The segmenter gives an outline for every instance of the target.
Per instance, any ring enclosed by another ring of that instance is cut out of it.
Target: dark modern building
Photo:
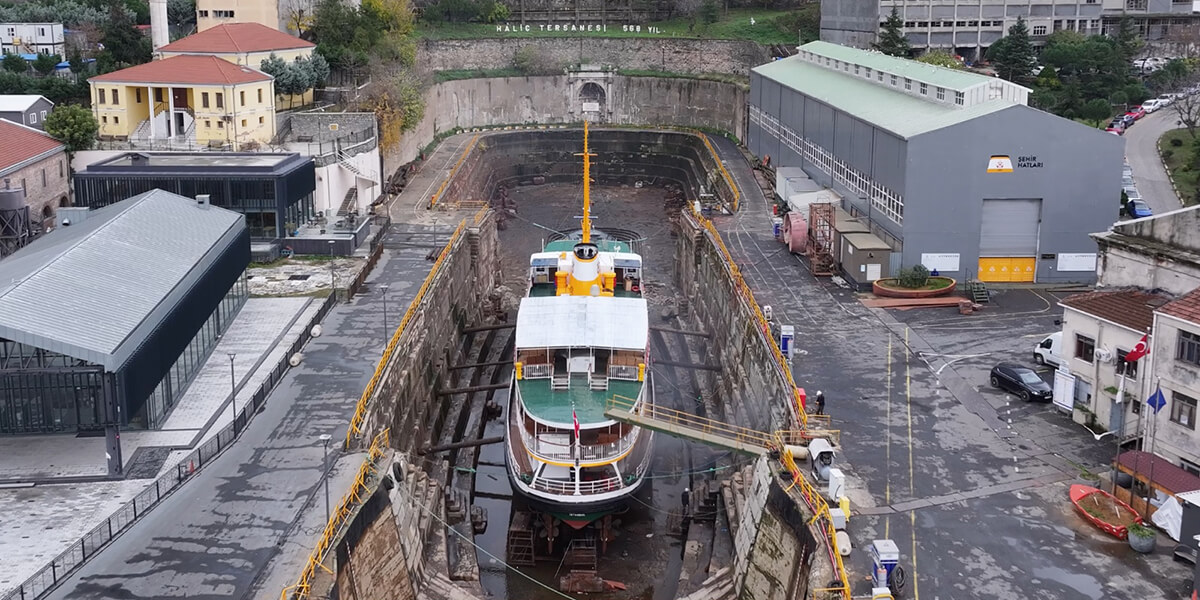
[[[74,213],[59,227],[0,262],[0,434],[105,431],[109,436],[110,470],[121,465],[115,434],[122,427],[151,428],[159,426],[249,295],[244,274],[250,255],[249,233],[242,215],[193,199],[155,190],[99,209]]]
[[[280,240],[314,217],[315,166],[312,158],[293,153],[212,153],[132,152],[92,164],[75,174],[76,205],[91,208],[103,207],[118,199],[125,198],[154,189],[160,189],[191,198],[207,194],[212,205],[244,214],[251,238],[257,241]]]
[[[873,260],[846,274],[859,284],[919,263],[958,279],[978,278],[985,281],[1094,282],[1097,247],[1089,232],[1107,230],[1118,218],[1123,138],[1027,106],[1028,89],[1003,80],[822,42],[813,42],[800,47],[797,55],[755,68],[751,76],[748,146],[758,157],[769,156],[774,167],[801,167],[811,178],[841,195],[841,208],[869,224],[868,230],[892,251],[869,250]],[[876,247],[878,242],[858,236],[865,243]]]

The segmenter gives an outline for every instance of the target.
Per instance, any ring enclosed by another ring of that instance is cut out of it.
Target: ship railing
[[[553,374],[553,365],[548,363],[543,364],[526,364],[522,366],[522,377],[526,379],[533,379],[550,378]]]
[[[560,495],[592,495],[616,491],[625,487],[620,476],[613,476],[603,479],[582,481],[577,484],[573,481],[546,479],[537,479],[532,486],[537,490]]]
[[[608,369],[608,377],[612,379],[629,380],[635,381],[638,380],[638,367],[633,365],[610,365]]]
[[[526,447],[538,458],[546,460],[575,460],[577,450],[579,459],[589,461],[615,459],[627,451],[636,443],[641,429],[637,429],[615,441],[603,444],[589,444],[581,445],[577,448],[570,442],[563,443],[549,440],[543,435],[531,434],[526,428],[521,428],[521,435]],[[568,437],[568,434],[557,434],[562,437]]]

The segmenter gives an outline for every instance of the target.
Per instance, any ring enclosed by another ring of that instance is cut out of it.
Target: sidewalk
[[[252,395],[319,309],[320,302],[311,298],[249,298],[160,430],[130,430],[121,434],[123,457],[129,478],[122,481],[105,481],[104,438],[78,438],[73,435],[0,437],[0,481],[27,481],[0,488],[0,513],[6,516],[0,527],[0,555],[6,556],[6,569],[0,575],[0,594],[22,582],[140,492],[190,452],[192,448],[216,433],[231,419],[230,396],[229,352],[235,352],[234,373],[238,380],[239,401]],[[55,484],[55,478],[93,478],[97,481]]]

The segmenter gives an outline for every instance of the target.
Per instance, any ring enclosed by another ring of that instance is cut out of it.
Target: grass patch
[[[720,73],[682,73],[649,69],[618,69],[617,73],[624,76],[690,79],[714,81],[739,85],[745,89],[749,89],[749,77]]]
[[[915,288],[902,287],[897,278],[879,279],[881,286],[891,289],[906,291],[930,291],[939,290],[947,288],[953,283],[951,278],[943,277],[930,277],[925,285]]]
[[[434,76],[435,82],[439,83],[449,81],[483,78],[516,77],[522,77],[526,75],[515,68],[502,68],[498,69],[459,69],[435,71]]]
[[[601,37],[614,38],[671,38],[748,40],[763,44],[798,44],[800,32],[787,30],[776,26],[774,19],[785,16],[794,11],[758,9],[731,9],[720,16],[716,22],[706,26],[697,17],[681,17],[663,21],[642,24],[641,31],[623,32],[621,16],[617,10],[613,12],[612,22],[604,32],[541,31],[539,24],[530,24],[531,32],[496,32],[496,25],[480,23],[418,23],[416,30],[418,36],[425,39],[475,39],[505,37],[534,38],[560,37],[567,38]],[[751,17],[755,20],[755,25],[750,24]],[[657,28],[652,34],[648,28]]]
[[[1158,150],[1172,182],[1177,190],[1184,205],[1195,205],[1197,200],[1198,178],[1200,174],[1188,163],[1191,156],[1193,137],[1184,129],[1178,129],[1165,132],[1158,141]],[[1181,140],[1183,145],[1173,146],[1170,142],[1175,139]]]

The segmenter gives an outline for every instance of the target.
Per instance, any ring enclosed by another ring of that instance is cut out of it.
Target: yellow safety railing
[[[744,444],[770,448],[774,439],[771,435],[755,430],[697,416],[686,412],[646,403],[639,403],[634,399],[618,395],[615,395],[607,400],[607,409],[612,410],[623,410],[643,417],[681,426],[695,431],[727,438]]]
[[[844,600],[851,600],[851,592],[848,578],[842,558],[837,546],[836,535],[828,504],[814,487],[808,481],[800,470],[791,453],[786,447],[781,447],[780,457],[781,461],[791,474],[793,481],[786,491],[790,492],[798,487],[799,494],[814,515],[810,524],[819,520],[822,533],[826,540],[831,565],[837,578],[838,586],[820,588],[811,590],[813,599],[827,598],[829,594],[838,594]]]
[[[729,174],[707,135],[699,132],[699,136],[709,151],[719,170],[726,182],[733,196],[732,201],[732,212],[736,213],[739,209],[740,201],[740,192]]]
[[[366,499],[365,495],[378,468],[378,464],[388,446],[389,429],[385,429],[375,437],[349,491],[343,496],[336,509],[332,512],[320,538],[309,556],[299,578],[296,583],[283,589],[281,593],[281,600],[301,600],[308,597],[318,567],[332,573],[323,563],[328,552],[337,538],[343,526],[358,505]]]
[[[793,397],[789,404],[795,420],[803,430],[807,427],[808,416],[804,409],[804,398],[800,389],[795,383],[790,366],[781,351],[772,333],[768,322],[753,294],[740,272],[740,270],[729,252],[720,234],[711,221],[693,210],[692,214],[707,232],[710,238],[720,251],[733,280],[735,289],[754,313],[759,330],[764,337],[786,382],[792,391]]]
[[[458,170],[464,162],[475,146],[481,134],[476,134],[469,142],[450,172],[440,185],[438,189],[431,197],[428,206],[430,209],[434,208],[447,186],[453,179]]]
[[[353,437],[361,434],[361,427],[366,411],[367,406],[378,385],[403,332],[411,320],[451,250],[461,236],[466,224],[465,218],[453,232],[449,240],[439,254],[432,268],[408,307],[401,321],[394,331],[379,361],[373,374],[358,401],[347,431],[345,443],[348,448]]]

